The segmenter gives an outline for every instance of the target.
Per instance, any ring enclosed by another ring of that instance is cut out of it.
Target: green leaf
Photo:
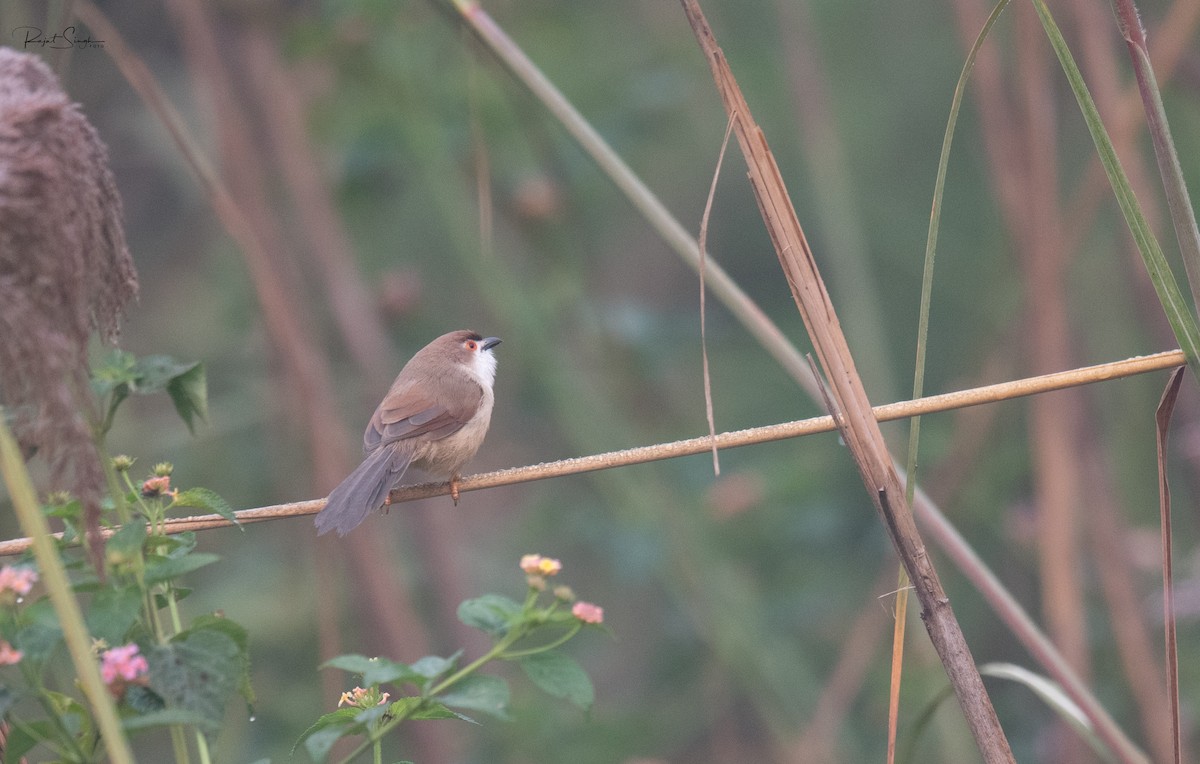
[[[158,557],[148,558],[145,570],[145,584],[159,583],[173,579],[218,561],[220,556],[210,553],[193,552],[182,557],[170,557],[166,558]]]
[[[119,349],[115,349],[103,357],[99,363],[91,369],[91,385],[94,393],[99,397],[103,397],[122,386],[126,387],[127,395],[129,386],[134,383],[138,376],[136,356]]]
[[[333,745],[344,736],[363,731],[362,726],[353,721],[359,710],[355,708],[342,708],[317,718],[316,722],[303,732],[291,749],[291,754],[294,755],[296,748],[303,743],[312,758],[316,761],[324,761]]]
[[[240,667],[238,686],[239,693],[250,706],[255,702],[255,696],[251,682],[249,645],[248,631],[238,623],[227,618],[210,614],[206,614],[196,618],[190,628],[176,636],[176,640],[187,639],[203,630],[215,631],[231,639],[238,648],[238,660]]]
[[[178,507],[189,507],[202,509],[220,516],[236,525],[240,525],[230,504],[214,491],[201,487],[195,487],[180,492],[171,504],[171,508]]]
[[[581,666],[572,658],[564,654],[553,651],[546,651],[525,656],[518,660],[521,667],[533,683],[552,696],[565,699],[585,711],[589,710],[594,700],[594,689],[590,678]]]
[[[127,686],[123,700],[124,704],[136,712],[143,715],[158,712],[165,709],[165,703],[159,695],[147,687],[137,684],[132,684]]]
[[[328,728],[315,732],[308,736],[304,743],[306,749],[314,761],[321,762],[325,760],[334,744],[343,737],[352,734],[359,734],[364,731],[359,729],[359,724],[344,730],[336,728]]]
[[[128,632],[137,620],[141,610],[141,590],[136,586],[131,585],[123,588],[99,590],[92,598],[84,620],[90,634],[95,638],[104,640],[110,645],[126,644]]]
[[[134,391],[140,394],[150,394],[167,389],[172,381],[190,372],[201,365],[197,362],[183,362],[166,355],[150,355],[137,360],[135,368],[135,384]]]
[[[14,647],[24,654],[23,660],[38,668],[48,660],[62,643],[63,634],[51,602],[47,599],[42,599],[25,608],[24,614],[29,622],[19,630],[11,641]]]
[[[144,541],[147,535],[147,528],[145,523],[138,519],[134,519],[124,525],[107,541],[106,550],[109,555],[117,556],[125,560],[134,560],[141,550]]]
[[[413,663],[411,667],[412,672],[417,676],[427,680],[431,680],[446,673],[455,666],[461,653],[460,651],[447,658],[436,656],[425,656]]]
[[[507,709],[510,698],[510,691],[507,683],[501,678],[489,675],[473,675],[464,679],[446,692],[435,699],[447,706],[477,710],[502,719],[508,719]]]
[[[61,725],[67,729],[74,737],[91,737],[93,730],[92,719],[88,709],[72,696],[53,691],[43,690],[42,695],[44,699],[48,701],[51,709]]]
[[[151,648],[145,655],[149,664],[149,686],[164,699],[169,709],[181,709],[194,712],[205,719],[200,726],[209,731],[215,731],[223,719],[227,702],[237,684],[243,671],[239,647],[233,639],[214,629],[201,629],[168,644]]]
[[[4,751],[6,761],[18,761],[39,744],[44,741],[51,741],[56,739],[58,730],[50,721],[46,720],[24,723],[12,720],[12,727],[6,740]]]
[[[518,619],[522,611],[522,605],[502,595],[486,594],[478,598],[465,600],[460,605],[457,612],[460,621],[469,626],[481,630],[494,636],[503,636]]]
[[[405,664],[382,658],[369,658],[361,655],[351,654],[336,657],[321,665],[321,668],[334,668],[361,675],[364,686],[372,686],[387,683],[410,681],[421,682],[424,677]]]
[[[465,715],[452,710],[440,703],[428,700],[419,696],[399,698],[388,706],[388,713],[392,716],[406,716],[407,718],[427,720],[455,718],[475,724],[479,723]]]
[[[208,421],[206,372],[202,364],[197,363],[193,368],[171,380],[167,387],[167,391],[173,402],[177,412],[188,427],[189,431],[194,433],[194,419],[198,417],[201,421]]]

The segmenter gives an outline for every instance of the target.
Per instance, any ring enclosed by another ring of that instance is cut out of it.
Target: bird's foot
[[[390,506],[392,502],[390,496],[390,491],[385,497],[384,502],[381,508],[382,513],[386,515],[389,514]]]
[[[450,495],[456,507],[460,498],[459,483],[460,476],[458,474],[454,474],[450,480]]]

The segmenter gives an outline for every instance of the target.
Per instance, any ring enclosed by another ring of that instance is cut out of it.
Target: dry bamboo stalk
[[[987,762],[1013,762],[1013,756],[947,597],[918,532],[900,482],[826,290],[765,137],[750,115],[749,108],[696,0],[682,0],[685,11],[709,63],[727,112],[735,122],[735,131],[749,167],[750,180],[772,241],[829,383],[831,395],[838,408],[842,435],[855,459],[867,489],[874,498],[889,535],[913,583],[922,608],[922,620],[944,666],[981,753]]]
[[[1118,379],[1180,366],[1186,363],[1182,351],[1175,350],[922,398],[881,405],[874,409],[875,419],[883,422],[1015,399],[1076,386]],[[704,453],[712,448],[712,437],[705,436],[466,476],[460,480],[460,491],[468,492]],[[833,431],[837,427],[828,415],[807,419],[721,433],[716,436],[717,447],[723,449],[754,445]],[[241,510],[234,514],[241,524],[316,514],[324,505],[323,498]],[[170,534],[227,527],[233,524],[217,514],[166,519],[165,532]],[[402,486],[391,493],[391,503],[396,504],[448,494],[448,483],[441,482]],[[0,557],[19,554],[29,547],[29,539],[19,538],[0,542]]]

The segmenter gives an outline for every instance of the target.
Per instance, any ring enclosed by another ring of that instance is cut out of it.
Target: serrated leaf
[[[346,735],[354,733],[349,730],[342,731],[332,727],[315,732],[304,740],[304,746],[315,762],[323,762],[336,742]]]
[[[589,710],[594,700],[594,688],[589,677],[582,667],[572,658],[564,654],[552,651],[527,655],[518,661],[521,667],[533,683],[552,696],[565,699],[585,711]]]
[[[465,600],[459,606],[457,613],[459,620],[469,626],[499,637],[506,633],[522,612],[522,605],[502,595],[486,594],[478,598]]]
[[[364,686],[370,686],[393,682],[420,681],[423,677],[415,672],[409,665],[382,658],[370,658],[355,654],[336,656],[320,666],[323,668],[334,668],[361,675]]]
[[[256,701],[251,683],[250,670],[250,662],[247,630],[237,622],[217,615],[207,614],[196,618],[190,628],[176,636],[176,640],[187,639],[203,630],[211,630],[222,634],[232,640],[238,649],[238,660],[240,671],[238,682],[238,692],[251,705]]]
[[[507,683],[501,678],[489,675],[474,675],[464,679],[446,692],[435,699],[447,706],[477,710],[502,719],[508,719],[507,709],[510,698],[510,691]]]
[[[418,677],[429,680],[438,677],[452,669],[456,664],[461,652],[460,651],[447,658],[436,656],[425,656],[419,659],[411,665],[412,672]]]
[[[93,596],[85,616],[85,620],[89,633],[95,638],[103,640],[110,645],[119,645],[127,642],[127,634],[139,617],[141,609],[141,590],[135,586],[129,586],[118,589],[102,589]]]
[[[137,360],[134,354],[115,349],[102,357],[99,363],[91,369],[91,386],[97,397],[103,397],[123,385],[127,387],[136,381],[138,375],[137,368]]]
[[[358,674],[363,674],[368,670],[372,661],[380,659],[369,658],[360,654],[343,654],[330,659],[319,666],[319,669],[334,668]]]
[[[43,741],[53,740],[57,731],[51,722],[43,720],[29,723],[11,722],[12,726],[5,742],[4,754],[7,760],[20,761],[26,754]]]
[[[149,714],[164,710],[165,704],[162,698],[152,690],[147,687],[137,684],[128,685],[123,699],[123,703],[141,715]]]
[[[106,547],[108,554],[115,555],[128,560],[134,558],[140,551],[147,534],[147,528],[144,522],[135,519],[122,526],[107,540]]]
[[[191,371],[200,364],[196,362],[183,362],[166,355],[157,354],[143,357],[137,360],[135,368],[135,392],[142,394],[149,394],[166,389],[171,381]]]
[[[478,725],[479,723],[467,715],[460,713],[448,708],[440,703],[433,702],[412,715],[411,719],[441,719],[454,718],[474,724]]]
[[[206,373],[202,364],[196,364],[192,369],[172,379],[167,386],[167,390],[178,413],[188,427],[189,431],[194,433],[194,419],[198,417],[201,421],[207,421],[208,416],[207,405],[207,390]]]
[[[229,636],[212,629],[203,629],[191,633],[184,639],[151,648],[145,655],[149,664],[149,686],[164,699],[169,709],[184,709],[201,715],[206,721],[200,726],[210,731],[215,730],[223,719],[227,702],[239,680],[242,669],[238,645]]]
[[[216,562],[220,559],[217,555],[209,553],[194,552],[181,557],[155,558],[148,559],[145,570],[145,583],[150,584],[164,582],[194,571],[200,568]]]
[[[200,486],[182,491],[174,498],[171,507],[188,507],[202,509],[220,516],[236,525],[240,526],[233,509],[230,504],[214,491]]]
[[[34,666],[41,666],[50,658],[62,642],[63,634],[49,600],[41,600],[25,609],[25,617],[31,619],[29,623],[18,631],[12,640],[13,646],[24,654],[23,660]]]
[[[361,728],[353,721],[358,709],[350,708],[343,708],[320,716],[308,729],[303,732],[291,749],[292,756],[299,745],[304,744],[311,757],[316,761],[323,761],[332,747],[341,737],[352,734]]]

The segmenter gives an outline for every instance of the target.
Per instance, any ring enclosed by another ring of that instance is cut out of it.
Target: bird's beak
[[[490,350],[497,345],[501,344],[502,340],[497,337],[488,337],[481,341],[481,348],[484,350]]]

